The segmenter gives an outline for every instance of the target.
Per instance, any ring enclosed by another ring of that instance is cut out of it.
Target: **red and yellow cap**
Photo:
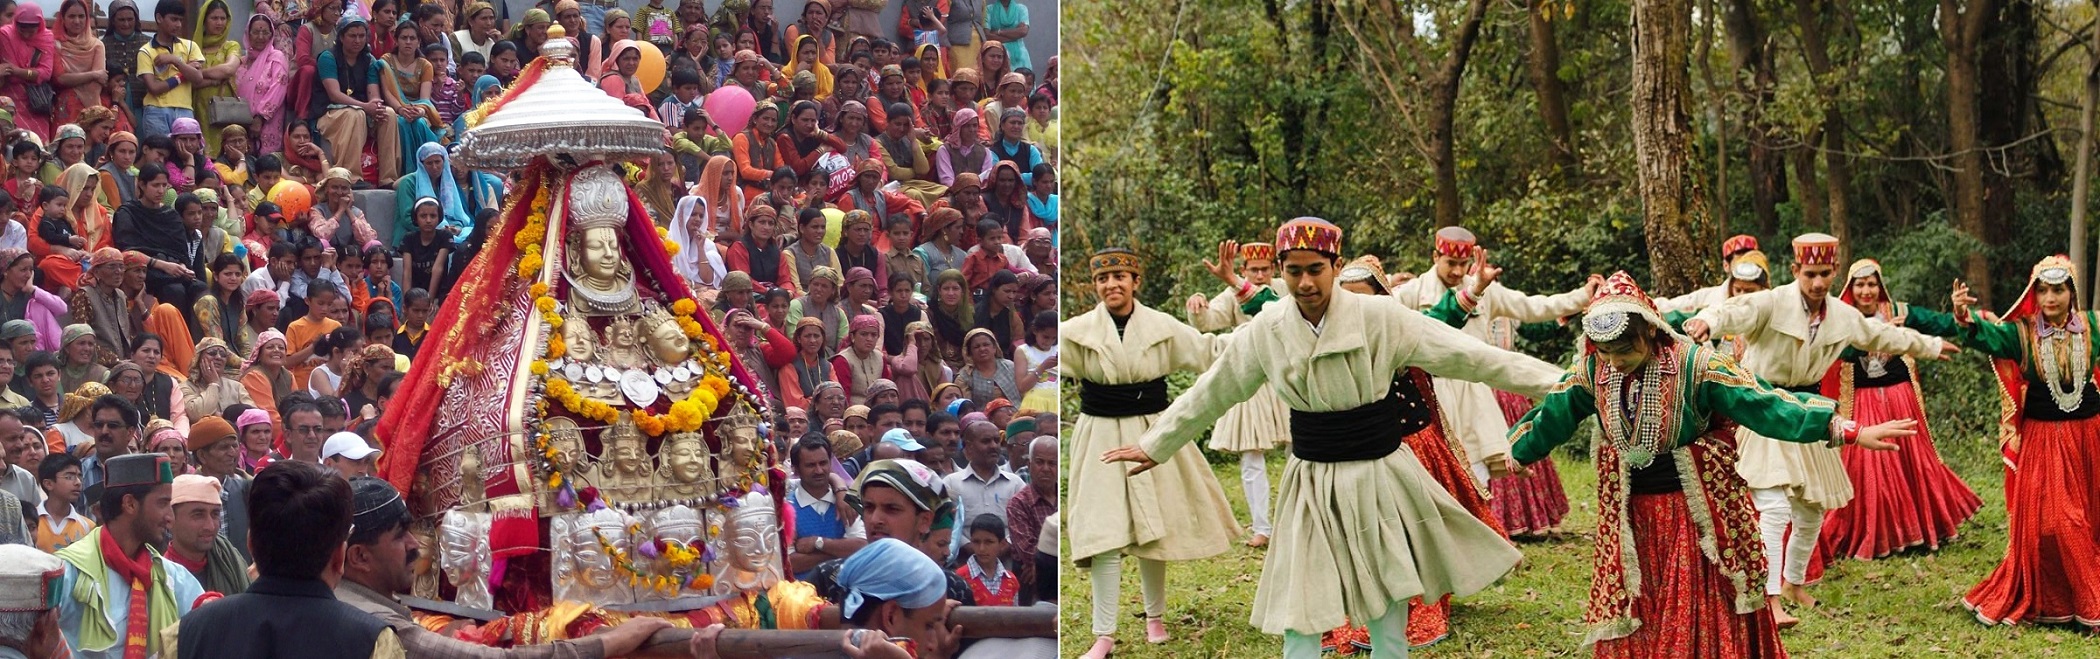
[[[1477,237],[1468,230],[1461,227],[1453,226],[1440,229],[1435,233],[1435,252],[1438,257],[1471,258],[1477,246]]]
[[[1796,263],[1800,265],[1838,265],[1838,253],[1839,241],[1836,237],[1821,233],[1808,233],[1795,238],[1792,243]]]
[[[1730,259],[1746,251],[1759,250],[1759,245],[1756,237],[1745,234],[1740,234],[1729,237],[1722,245],[1722,255],[1724,259]]]
[[[1242,260],[1247,262],[1258,261],[1274,261],[1276,256],[1276,249],[1274,244],[1255,242],[1253,243],[1244,243],[1239,246],[1239,255]]]
[[[1278,254],[1294,250],[1312,250],[1334,258],[1342,254],[1342,230],[1336,225],[1323,219],[1308,216],[1296,218],[1285,223],[1279,228],[1273,248]]]

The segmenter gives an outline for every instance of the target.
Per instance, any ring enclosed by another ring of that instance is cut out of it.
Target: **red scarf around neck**
[[[145,659],[147,651],[148,603],[148,588],[153,579],[153,557],[142,543],[136,556],[125,556],[112,533],[103,528],[100,541],[104,563],[129,585],[130,593],[124,644],[124,659]]]

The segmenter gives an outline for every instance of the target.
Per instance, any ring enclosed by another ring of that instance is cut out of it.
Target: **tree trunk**
[[[1706,207],[1712,213],[1714,226],[1726,231],[1732,225],[1730,219],[1730,193],[1728,173],[1730,153],[1730,130],[1726,91],[1717,85],[1710,57],[1715,25],[1718,19],[1713,0],[1702,0],[1699,11],[1706,19],[1694,50],[1693,61],[1698,63],[1708,102],[1708,118],[1714,129],[1714,182],[1707,194],[1708,199]]]
[[[1817,136],[1812,133],[1802,146],[1797,146],[1788,150],[1784,154],[1789,164],[1795,183],[1794,188],[1804,224],[1807,228],[1817,231],[1826,231],[1828,227],[1827,207],[1823,188],[1818,179],[1815,164],[1815,154],[1812,146],[1817,140]]]
[[[2100,96],[2100,22],[2096,22],[2092,32],[2093,42],[2089,56],[2080,111],[2080,132],[2076,141],[2075,164],[2072,193],[2069,255],[2073,266],[2073,289],[2078,297],[2075,301],[2079,308],[2090,309],[2091,292],[2087,284],[2088,256],[2087,224],[2091,169],[2091,156],[2096,101]]]
[[[1578,164],[1563,84],[1558,77],[1560,58],[1550,10],[1544,6],[1546,0],[1533,0],[1528,13],[1531,50],[1529,61],[1529,75],[1537,96],[1538,108],[1552,146],[1553,159],[1559,170],[1556,175],[1564,180],[1577,172]]]
[[[1941,32],[1947,54],[1945,82],[1951,159],[1953,191],[1952,198],[1958,228],[1981,240],[1987,239],[1985,204],[1985,158],[1981,150],[1979,92],[1977,52],[1984,30],[1995,10],[1991,0],[1970,0],[1965,11],[1961,9],[1962,0],[1940,0]],[[1980,249],[1965,255],[1964,276],[1983,308],[1992,308],[1991,273],[1987,259]]]
[[[1741,123],[1746,137],[1753,209],[1761,233],[1776,231],[1778,223],[1776,206],[1785,196],[1785,166],[1777,153],[1768,146],[1772,127],[1763,119],[1762,108],[1773,100],[1774,72],[1765,48],[1765,38],[1758,25],[1753,0],[1727,0],[1721,19],[1728,42],[1730,59],[1737,69],[1734,75],[1738,93],[1749,100],[1743,105]]]
[[[1462,220],[1462,202],[1457,183],[1456,161],[1453,149],[1455,105],[1472,48],[1477,41],[1488,5],[1488,0],[1469,0],[1466,16],[1452,40],[1445,58],[1431,81],[1429,116],[1432,131],[1429,140],[1436,181],[1435,219],[1438,227],[1457,226]]]
[[[1826,188],[1823,195],[1827,213],[1826,232],[1839,239],[1841,263],[1849,250],[1849,219],[1847,197],[1850,179],[1849,162],[1844,154],[1843,119],[1837,100],[1839,96],[1836,89],[1829,86],[1837,84],[1831,75],[1834,68],[1828,54],[1828,45],[1823,32],[1824,17],[1823,0],[1795,0],[1794,6],[1801,37],[1801,44],[1807,67],[1817,86],[1819,99],[1823,106],[1823,119],[1819,130],[1824,163]]]
[[[1700,265],[1705,262],[1693,241],[1695,219],[1690,215],[1689,149],[1692,133],[1686,105],[1690,87],[1687,62],[1691,14],[1689,4],[1670,0],[1634,0],[1632,10],[1632,131],[1637,161],[1638,185],[1653,277],[1651,294],[1676,295],[1694,290],[1701,284]]]

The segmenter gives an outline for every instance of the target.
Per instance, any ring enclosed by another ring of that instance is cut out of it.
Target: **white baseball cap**
[[[371,446],[360,436],[351,432],[346,431],[337,433],[326,440],[322,449],[321,456],[323,460],[340,455],[345,458],[353,460],[362,460],[380,454],[382,450]]]

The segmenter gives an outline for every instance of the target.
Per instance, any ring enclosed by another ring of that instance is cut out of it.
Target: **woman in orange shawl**
[[[240,378],[256,408],[266,411],[270,415],[272,428],[282,428],[281,417],[277,408],[277,401],[294,390],[292,374],[285,366],[286,349],[287,343],[284,335],[276,329],[270,329],[262,332],[256,339],[256,349],[249,357],[248,366],[242,373]]]
[[[104,94],[108,81],[104,43],[95,36],[91,6],[84,0],[67,0],[60,6],[56,46],[59,57],[53,87],[61,93],[57,94],[56,124],[79,123],[79,113],[87,108],[107,105]]]
[[[706,230],[714,233],[718,242],[733,243],[743,235],[743,210],[746,205],[744,192],[736,183],[736,164],[729,156],[715,155],[708,160],[698,182],[692,189],[691,194],[703,200],[702,215]]]

